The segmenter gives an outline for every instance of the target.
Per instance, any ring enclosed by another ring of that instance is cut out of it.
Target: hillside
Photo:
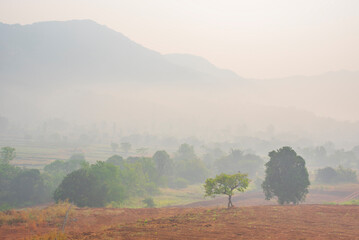
[[[340,71],[314,76],[298,76],[280,79],[245,79],[228,70],[220,69],[202,57],[185,54],[162,54],[144,47],[118,32],[90,20],[74,20],[62,22],[43,22],[26,25],[18,25],[0,24],[0,116],[12,123],[27,127],[25,135],[44,121],[57,118],[70,122],[91,124],[104,121],[116,123],[129,134],[147,132],[156,135],[176,135],[182,137],[195,136],[208,140],[221,141],[245,136],[258,137],[263,139],[280,138],[286,145],[301,139],[316,144],[331,141],[342,147],[352,147],[358,144],[358,126],[357,95],[356,91],[359,87],[359,72]]]
[[[10,25],[0,23],[0,73],[1,83],[13,84],[20,83],[30,86],[40,84],[90,83],[117,82],[137,82],[153,84],[159,82],[173,84],[184,82],[195,83],[209,83],[220,80],[225,81],[229,75],[231,81],[240,79],[233,73],[221,76],[215,66],[210,65],[206,72],[197,71],[196,66],[177,64],[159,53],[146,48],[134,42],[122,34],[90,20],[75,20],[63,22],[41,22],[28,25]]]

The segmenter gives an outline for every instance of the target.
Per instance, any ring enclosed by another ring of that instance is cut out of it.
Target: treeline
[[[35,169],[25,169],[13,166],[9,162],[14,159],[16,155],[15,149],[10,147],[4,147],[1,149],[0,162],[0,210],[5,210],[10,208],[19,207],[23,207],[35,204],[43,203],[51,200],[51,195],[49,192],[45,182],[45,177],[41,174],[39,170]]]
[[[239,171],[247,172],[254,177],[261,168],[264,162],[260,157],[253,154],[245,154],[238,150],[232,150],[227,156],[219,149],[210,149],[201,160],[196,154],[192,145],[182,144],[172,157],[165,151],[158,151],[151,157],[129,157],[125,158],[115,154],[106,160],[91,164],[87,162],[83,154],[73,154],[69,160],[57,160],[45,166],[41,172],[35,169],[26,169],[13,166],[9,163],[15,156],[15,149],[7,147],[2,149],[2,156],[0,172],[0,185],[1,189],[0,200],[1,209],[29,206],[51,201],[52,198],[57,201],[68,199],[80,206],[104,206],[110,203],[119,205],[127,199],[135,197],[145,197],[158,194],[160,187],[183,188],[190,184],[203,183],[207,177],[222,172],[235,173]]]
[[[351,149],[352,150],[335,149],[334,144],[328,143],[326,145],[322,146],[302,148],[299,148],[298,151],[306,160],[309,166],[315,168],[319,168],[324,166],[329,167],[335,168],[334,167],[342,166],[345,168],[359,169],[359,145]]]
[[[40,204],[52,201],[69,200],[79,206],[101,207],[110,204],[114,206],[121,206],[126,200],[130,201],[133,198],[146,198],[160,193],[158,189],[163,187],[176,188],[183,188],[190,184],[203,183],[206,178],[222,173],[233,174],[240,172],[245,173],[252,179],[255,185],[261,187],[265,161],[258,155],[241,151],[233,148],[229,153],[225,153],[219,148],[206,149],[206,153],[200,159],[194,151],[194,147],[188,144],[182,144],[172,156],[163,150],[158,151],[151,157],[135,157],[131,156],[124,158],[118,155],[114,155],[105,160],[90,164],[82,154],[74,154],[67,160],[57,160],[45,166],[42,170],[19,168],[10,164],[16,155],[14,148],[8,147],[1,148],[0,165],[0,209],[16,208]],[[316,175],[316,182],[330,184],[357,181],[356,171],[341,167],[337,169],[330,168],[319,169]]]
[[[351,169],[346,169],[341,166],[339,166],[339,167],[335,169],[331,167],[322,168],[317,170],[316,178],[316,182],[318,183],[325,184],[329,184],[350,183],[355,183],[358,181],[357,176],[355,171]]]

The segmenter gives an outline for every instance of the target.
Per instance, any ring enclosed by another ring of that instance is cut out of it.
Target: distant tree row
[[[352,168],[359,169],[359,146],[354,147],[351,151],[339,150],[335,150],[331,143],[326,146],[320,146],[316,147],[299,149],[300,154],[307,160],[308,164],[312,167],[320,167],[325,166],[334,167],[341,166],[345,168]]]
[[[15,158],[16,154],[15,149],[10,147],[1,147],[0,162],[0,210],[3,210],[15,207],[23,207],[46,202],[50,200],[51,195],[50,195],[44,179],[39,170],[35,169],[24,169],[11,165],[10,162]]]
[[[345,169],[341,166],[340,165],[337,169],[331,168],[333,167],[328,167],[320,169],[318,169],[316,176],[316,181],[317,183],[328,184],[349,183],[354,183],[358,181],[357,176],[355,171],[351,169]]]
[[[270,160],[265,164],[259,156],[234,149],[227,155],[217,149],[210,150],[201,160],[196,154],[192,145],[182,143],[172,157],[164,150],[157,151],[152,157],[131,157],[124,158],[116,154],[104,161],[99,161],[94,164],[87,163],[83,154],[74,154],[67,160],[57,160],[45,166],[42,171],[35,169],[25,169],[13,166],[11,162],[16,156],[15,148],[7,147],[1,148],[0,157],[0,209],[28,206],[48,202],[52,197],[56,201],[69,200],[79,206],[101,207],[111,203],[120,205],[126,200],[138,197],[147,197],[159,193],[159,187],[182,188],[190,184],[195,184],[204,182],[206,178],[206,195],[227,194],[230,200],[234,189],[242,191],[248,186],[249,180],[258,177],[258,173],[265,167],[265,180],[257,184],[261,185],[267,199],[276,198],[280,204],[292,203],[296,204],[304,200],[308,192],[309,178],[304,159],[300,156],[290,147],[285,147],[269,153]],[[337,169],[327,168],[317,170],[316,182],[331,184],[343,182],[356,182],[357,178],[355,171],[341,167]],[[214,178],[210,178],[214,173],[218,175]],[[145,203],[151,205],[149,201]],[[229,206],[233,205],[229,201]]]

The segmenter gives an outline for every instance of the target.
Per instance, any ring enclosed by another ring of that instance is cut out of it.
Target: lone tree
[[[266,174],[265,181],[261,184],[267,201],[277,196],[278,203],[282,205],[291,203],[296,204],[305,200],[306,195],[308,192],[308,187],[310,183],[307,169],[305,165],[305,160],[294,151],[291,147],[285,146],[278,150],[269,153],[270,160],[265,164],[266,168]]]
[[[228,208],[233,207],[232,201],[231,200],[233,193],[234,190],[238,190],[239,192],[243,192],[248,186],[250,180],[248,179],[247,174],[243,174],[239,173],[231,175],[228,175],[223,173],[219,175],[218,175],[214,178],[208,178],[205,183],[204,185],[205,191],[205,196],[210,196],[215,197],[215,195],[224,194],[228,196]]]

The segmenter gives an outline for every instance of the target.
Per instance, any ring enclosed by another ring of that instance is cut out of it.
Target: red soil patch
[[[217,198],[212,200],[195,203],[180,207],[151,209],[120,209],[100,208],[94,209],[73,207],[65,229],[66,239],[359,239],[359,206],[317,205],[306,204],[295,206],[279,206],[273,201],[265,201],[262,192],[248,192],[234,197],[234,203],[237,208],[229,209],[224,208],[227,198]],[[29,220],[24,222],[20,221],[12,224],[0,223],[0,239],[31,239],[35,236],[43,236],[49,233],[58,232],[61,228],[67,207],[63,206],[60,214],[49,221],[43,218],[42,223],[34,223]],[[312,190],[308,195],[306,203],[320,203],[339,200],[344,198],[357,190],[357,186],[339,190]],[[46,211],[51,212],[51,207],[38,209],[38,215]],[[23,211],[15,211],[20,215]],[[39,239],[54,239],[52,238],[35,238]]]
[[[165,212],[159,211],[159,215],[166,215],[168,211],[176,214],[166,217],[156,215],[152,215],[153,218],[146,220],[140,220],[123,224],[118,224],[101,229],[94,229],[86,233],[86,235],[79,233],[78,234],[69,232],[68,239],[240,239],[350,239],[359,239],[359,206],[336,206],[314,205],[303,205],[299,206],[263,206],[236,208],[231,209],[217,208],[208,209],[200,208],[191,209],[184,214],[182,209],[166,209]],[[142,210],[138,210],[137,214],[141,214]],[[147,211],[143,210],[145,215]]]
[[[67,239],[240,239],[359,239],[359,206],[317,205],[278,206],[256,206],[227,209],[223,208],[172,208],[150,209],[74,209],[66,230]],[[12,233],[5,224],[0,229],[1,239],[22,239],[30,236],[32,232],[21,231],[27,227],[21,224],[12,227]],[[44,232],[53,230],[53,226],[38,226]],[[19,232],[25,233],[21,238]]]

